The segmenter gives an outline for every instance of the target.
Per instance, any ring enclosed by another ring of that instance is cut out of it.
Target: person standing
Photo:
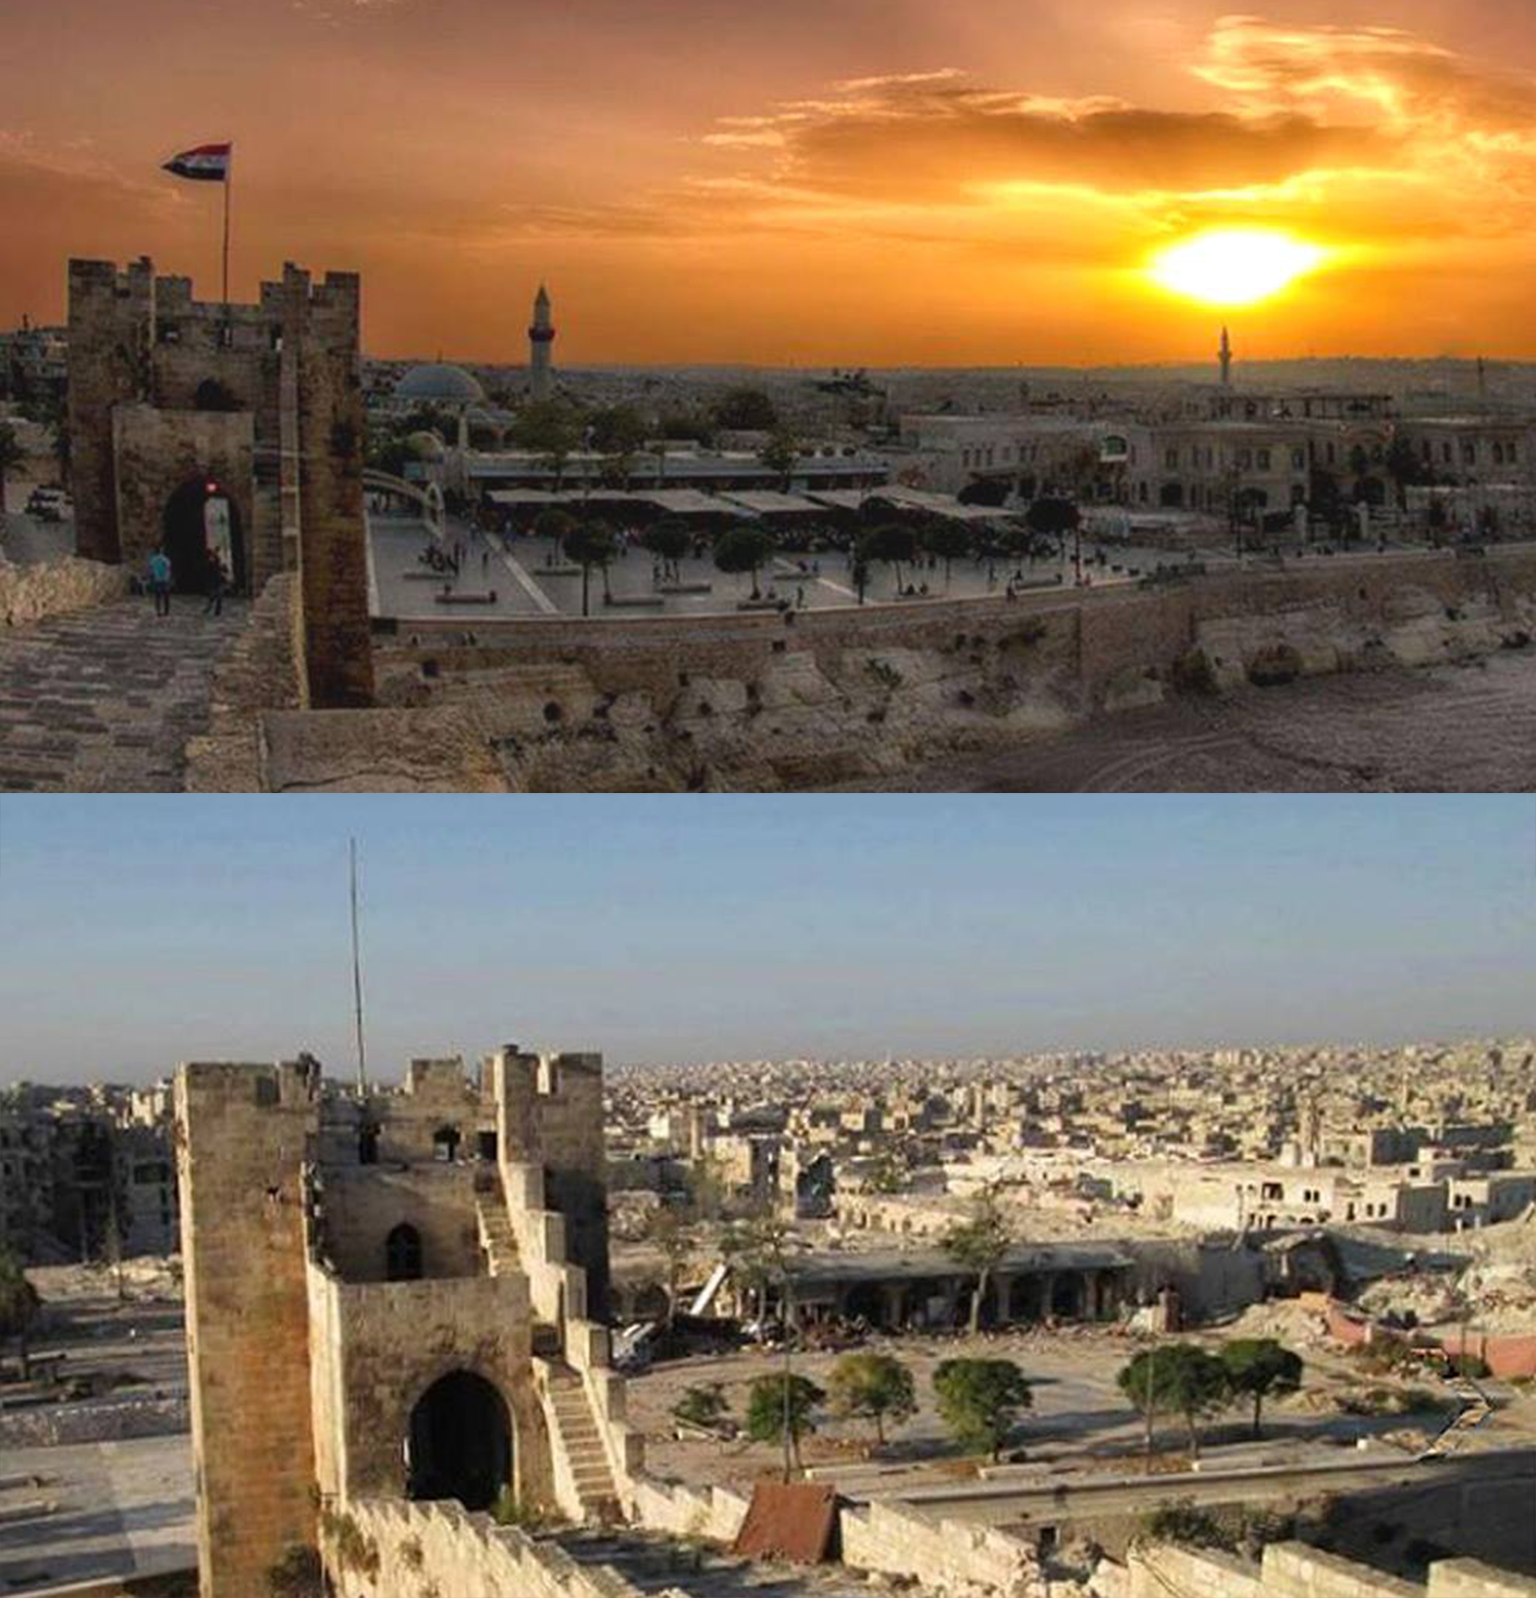
[[[154,600],[156,616],[167,616],[170,612],[170,596],[173,573],[172,564],[163,548],[157,548],[151,555],[148,562],[148,585]]]
[[[222,602],[227,587],[228,575],[220,555],[213,553],[210,557],[204,615],[222,616]]]

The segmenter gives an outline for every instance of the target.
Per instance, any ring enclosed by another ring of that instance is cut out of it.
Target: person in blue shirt
[[[163,549],[156,549],[148,559],[148,586],[154,598],[156,616],[164,616],[170,614],[170,600],[172,577],[172,563]]]

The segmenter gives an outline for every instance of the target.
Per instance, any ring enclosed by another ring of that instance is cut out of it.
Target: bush
[[[712,1430],[728,1415],[729,1409],[720,1382],[689,1387],[672,1409],[673,1418],[683,1424]]]
[[[538,1506],[524,1504],[518,1499],[510,1486],[504,1486],[489,1511],[492,1518],[498,1525],[515,1527],[530,1532],[541,1530],[549,1524],[550,1517]]]

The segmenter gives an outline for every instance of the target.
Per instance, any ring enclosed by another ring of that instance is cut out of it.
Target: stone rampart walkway
[[[207,728],[213,665],[239,632],[246,606],[226,603],[222,618],[204,618],[200,598],[177,595],[169,618],[156,618],[149,599],[132,599],[0,632],[0,791],[179,791],[184,785],[186,738]]]

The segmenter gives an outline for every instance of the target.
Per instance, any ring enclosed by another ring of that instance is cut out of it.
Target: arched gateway
[[[458,1499],[469,1511],[489,1508],[512,1480],[512,1434],[508,1409],[498,1390],[487,1380],[468,1371],[455,1370],[436,1380],[422,1395],[411,1412],[406,1448],[408,1496],[413,1499]]]

